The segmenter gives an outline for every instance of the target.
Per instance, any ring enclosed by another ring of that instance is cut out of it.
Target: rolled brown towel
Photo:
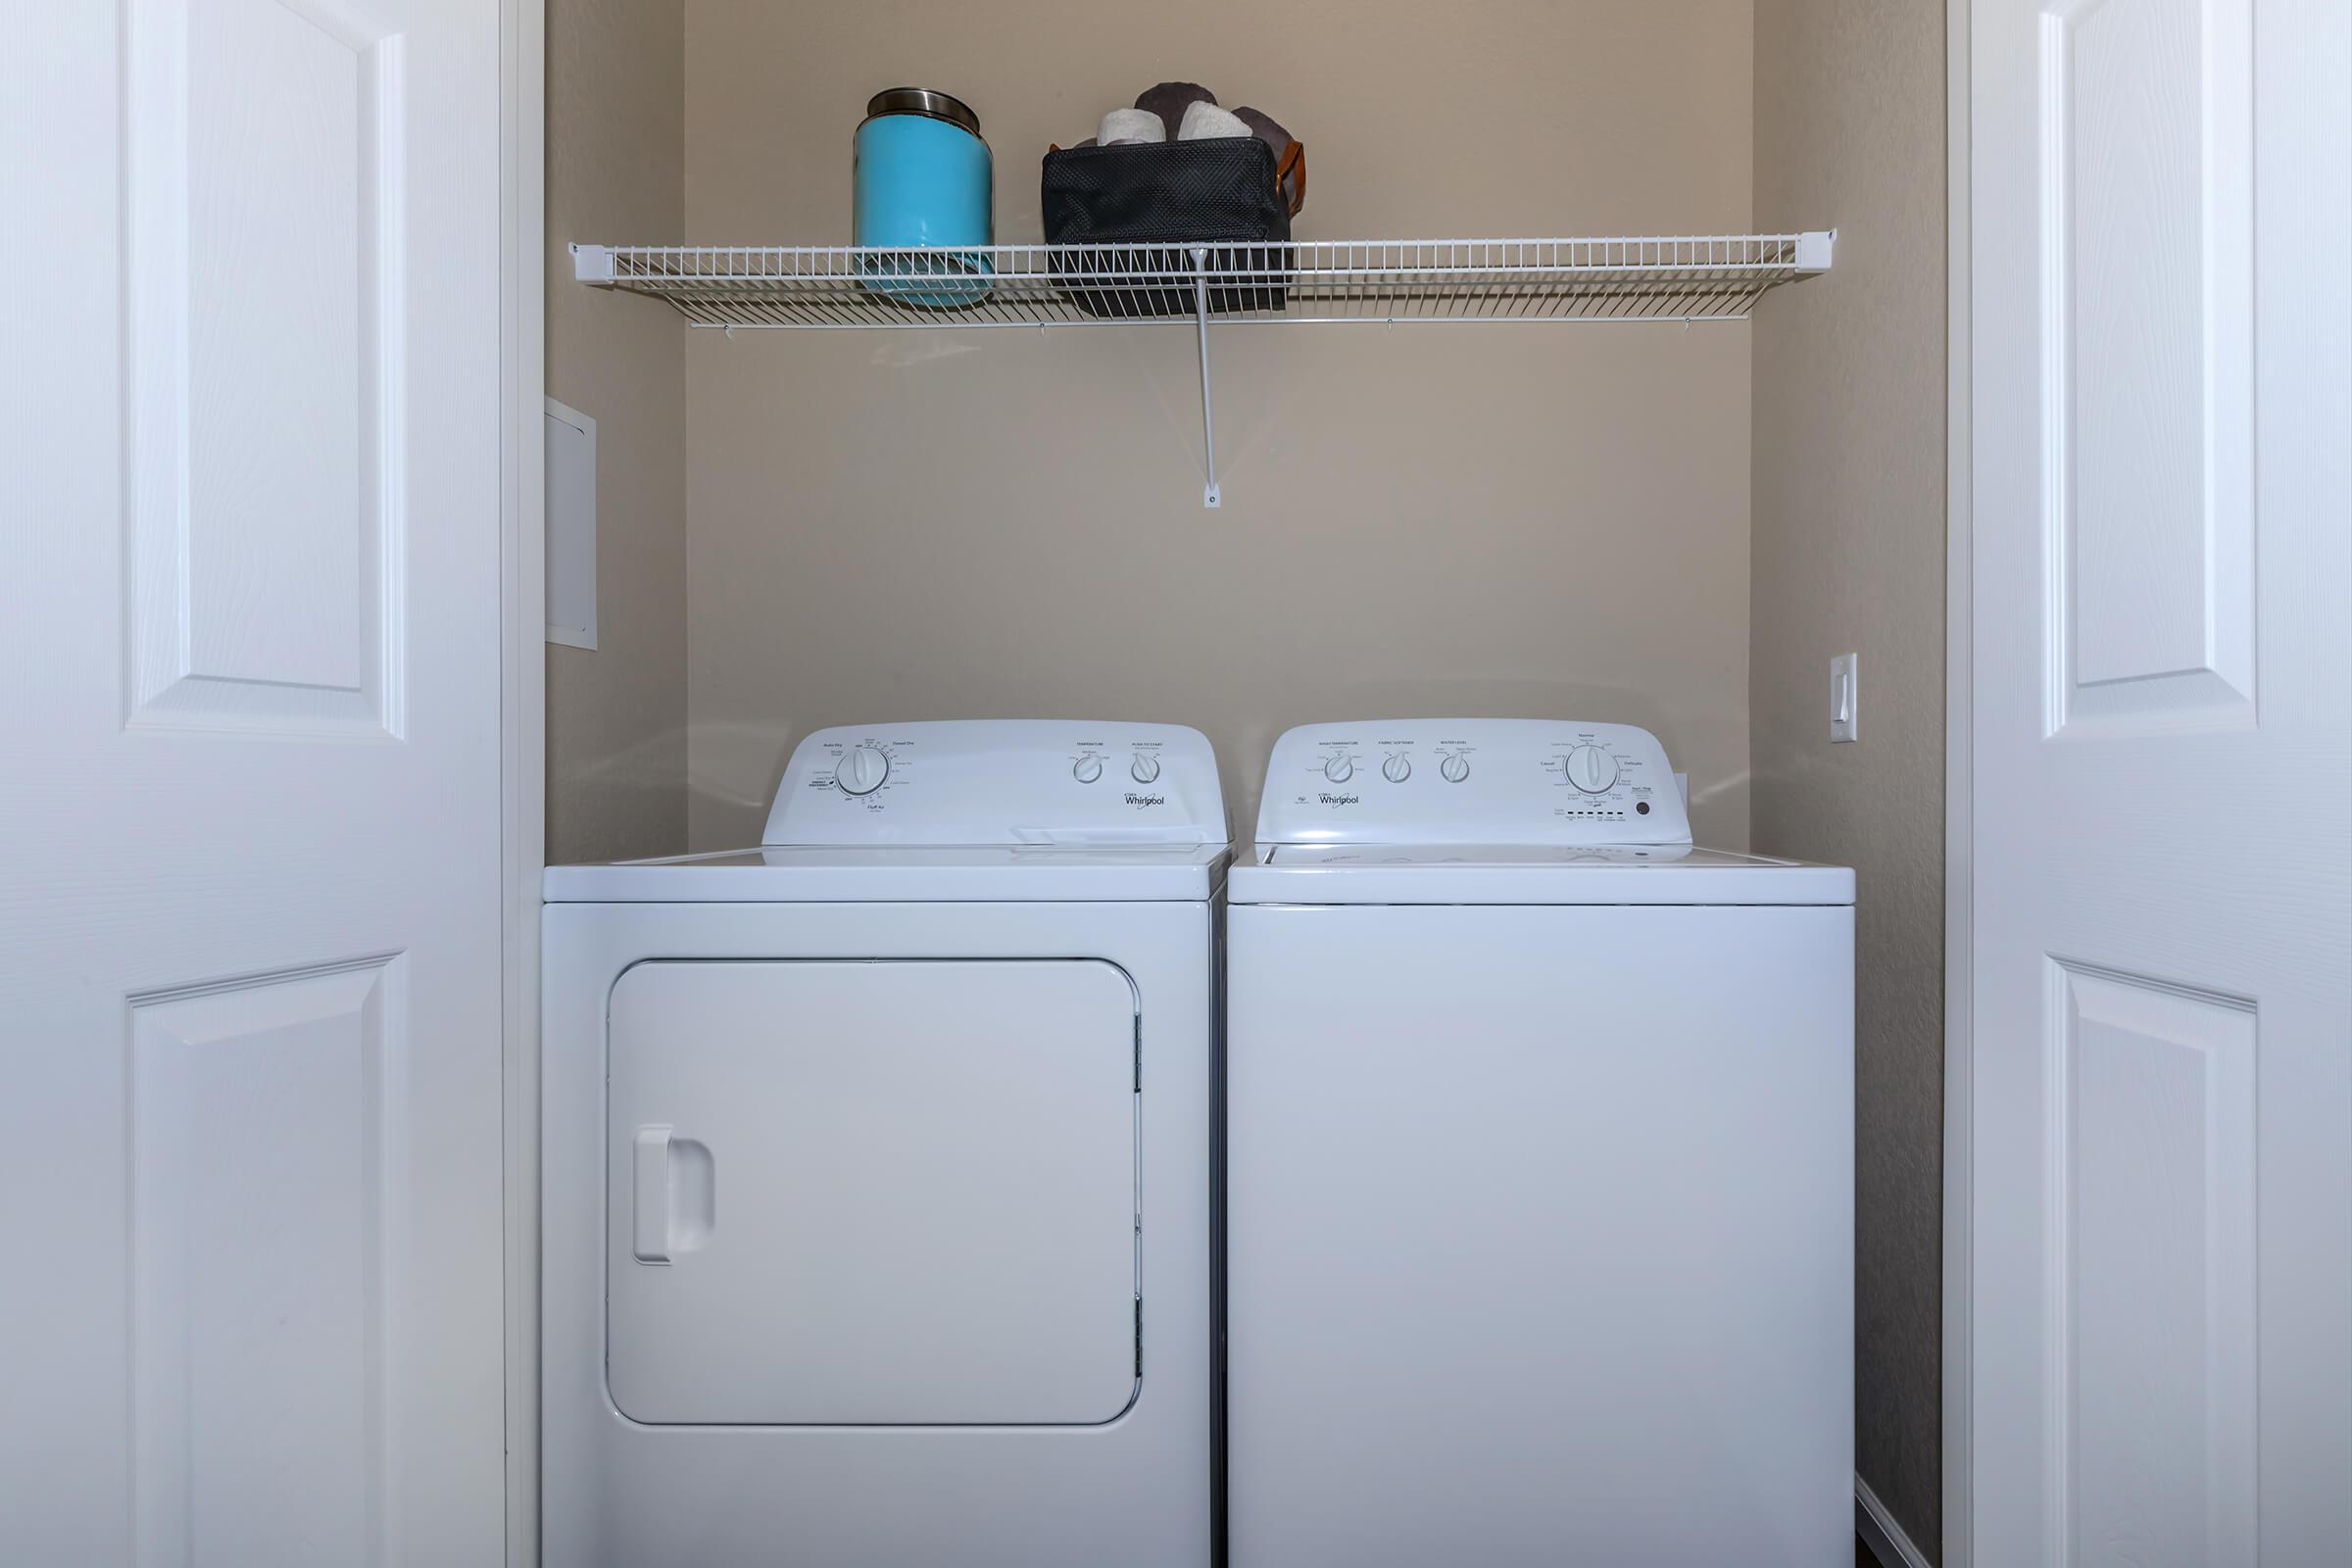
[[[1288,130],[1263,112],[1250,107],[1244,106],[1233,111],[1236,117],[1249,125],[1251,132],[1274,147],[1278,154],[1293,138]]]
[[[1178,140],[1186,109],[1194,102],[1205,102],[1213,106],[1218,102],[1213,92],[1197,83],[1181,82],[1161,82],[1138,96],[1133,108],[1157,114],[1166,127],[1166,140]]]
[[[1268,143],[1278,158],[1296,138],[1282,125],[1260,110],[1244,106],[1233,111],[1235,117],[1244,122],[1257,138]],[[1302,172],[1295,167],[1284,182],[1284,199],[1295,211],[1302,207]]]

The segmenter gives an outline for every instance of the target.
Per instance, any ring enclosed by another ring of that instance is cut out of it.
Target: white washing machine
[[[544,915],[543,1540],[549,1565],[1002,1565],[1206,1564],[1211,1556],[1211,1157],[1218,899],[1228,849],[1219,778],[1205,738],[1181,726],[977,721],[856,726],[810,734],[786,767],[761,849],[659,861],[549,868]]]
[[[1227,1502],[1234,1568],[1426,1568],[1430,1564],[1813,1568],[1852,1562],[1852,875],[1849,870],[1694,849],[1668,758],[1645,730],[1594,723],[1442,719],[1313,725],[1285,734],[1269,761],[1256,848],[1229,877],[1227,1091]]]

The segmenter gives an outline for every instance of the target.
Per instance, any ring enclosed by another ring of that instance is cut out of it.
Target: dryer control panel
[[[1663,748],[1653,735],[1638,726],[1581,721],[1454,718],[1385,720],[1301,726],[1284,734],[1273,749],[1261,801],[1257,840],[1266,844],[1508,845],[1689,844],[1690,835],[1684,799]]]
[[[1185,726],[1101,721],[971,720],[838,726],[811,732],[794,750],[775,796],[762,842],[776,846],[1204,845],[1227,841],[1226,816],[1213,752],[1201,732]]]

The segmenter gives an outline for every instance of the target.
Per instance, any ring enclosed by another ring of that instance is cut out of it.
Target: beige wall
[[[663,236],[683,228],[683,0],[547,0],[547,393],[598,420],[599,649],[547,647],[547,853],[551,862],[677,853],[685,848],[685,616],[684,336],[674,312],[656,302],[582,288],[571,279],[569,241]]]
[[[813,725],[874,717],[1118,714],[1199,724],[1216,744],[1245,828],[1271,738],[1295,721],[1419,711],[1591,715],[1650,725],[1691,776],[1698,834],[1733,847],[1747,842],[1749,326],[1238,326],[1213,332],[1222,511],[1201,509],[1197,371],[1189,330],[1147,326],[904,334],[692,332],[687,347],[692,837],[698,848],[753,841],[791,742]],[[902,82],[947,88],[975,105],[996,154],[999,238],[1038,238],[1037,158],[1155,79],[1191,77],[1278,116],[1307,142],[1313,178],[1298,237],[1743,231],[1750,221],[1750,8],[1721,0],[1425,5],[1390,0],[1201,0],[1179,7],[906,0],[840,6],[688,0],[687,231],[701,242],[849,240],[851,137],[870,91]]]
[[[1378,712],[1581,713],[1648,724],[1692,775],[1697,835],[1738,847],[1758,849],[1855,864],[1861,873],[1858,1097],[1858,1467],[1921,1546],[1938,1539],[1943,318],[1943,8],[1932,0],[1766,0],[1743,3],[1198,3],[1181,9],[912,0],[815,8],[763,0],[549,0],[549,390],[600,418],[603,650],[550,649],[550,858],[659,853],[754,839],[787,749],[808,727],[864,717],[1117,713],[1197,723],[1216,741],[1245,830],[1267,745],[1290,722]],[[1834,273],[1770,298],[1749,326],[1280,327],[1215,333],[1223,510],[1199,507],[1199,410],[1190,333],[1174,328],[884,334],[685,334],[664,306],[572,286],[562,245],[570,238],[848,241],[850,135],[872,89],[906,82],[956,90],[979,108],[997,155],[999,238],[1037,237],[1036,155],[1088,134],[1100,110],[1160,77],[1195,77],[1280,116],[1308,141],[1314,180],[1299,238],[1842,228]],[[1827,659],[1863,653],[1863,740],[1826,744]]]
[[[1938,1551],[1944,504],[1944,5],[1936,0],[1760,0],[1756,16],[1754,216],[1760,228],[1836,223],[1840,230],[1833,272],[1769,300],[1754,324],[1753,602],[1753,840],[1761,851],[1852,863],[1858,869],[1857,1113],[1857,1469],[1923,1550]],[[1828,660],[1849,649],[1861,653],[1860,739],[1850,746],[1827,744]]]

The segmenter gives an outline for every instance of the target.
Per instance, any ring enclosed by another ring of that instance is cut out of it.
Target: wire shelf
[[[667,300],[697,326],[774,328],[893,328],[1110,324],[1142,322],[1622,320],[1700,321],[1743,318],[1766,290],[1829,269],[1834,232],[1661,237],[1294,242],[1262,245],[1025,245],[953,248],[573,246],[576,275],[582,282]]]

